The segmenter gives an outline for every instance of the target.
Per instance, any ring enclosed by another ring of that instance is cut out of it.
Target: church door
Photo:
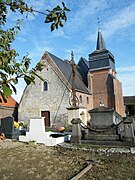
[[[45,126],[50,126],[50,111],[41,111],[41,117],[44,117]]]

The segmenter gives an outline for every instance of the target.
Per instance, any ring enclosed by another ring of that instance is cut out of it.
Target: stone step
[[[92,134],[88,134],[85,138],[89,140],[93,140],[97,141],[95,140],[100,141],[110,141],[108,140],[112,141],[116,141],[119,140],[119,136],[117,135],[104,135]]]
[[[101,134],[105,135],[107,134],[108,135],[116,135],[117,130],[113,128],[110,128],[106,129],[102,130],[104,129],[96,129],[96,131],[89,131],[90,134],[96,134],[103,135]]]
[[[118,146],[123,147],[121,146],[126,146],[128,145],[120,141],[101,141],[95,140],[97,141],[93,140],[81,140],[81,143],[85,143],[83,144],[87,143],[85,144],[98,145],[105,145],[114,146]]]

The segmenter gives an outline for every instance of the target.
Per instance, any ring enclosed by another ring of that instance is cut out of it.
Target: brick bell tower
[[[115,61],[114,57],[110,51],[106,49],[106,46],[100,29],[98,30],[98,34],[97,41],[96,50],[90,54],[89,55],[89,67],[90,67],[88,75],[88,81],[89,87],[92,91],[93,97],[93,108],[95,108],[101,105],[101,104],[105,106],[106,107],[113,108],[118,113],[122,116],[126,115],[125,114],[124,104],[123,100],[122,91],[122,87],[121,82],[117,79],[116,74],[115,65]]]

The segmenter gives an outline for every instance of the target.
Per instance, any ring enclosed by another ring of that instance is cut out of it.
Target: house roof
[[[124,104],[130,104],[135,103],[135,96],[126,96],[122,97],[124,98]]]
[[[18,103],[10,96],[8,96],[7,99],[7,103],[6,103],[2,100],[2,103],[0,103],[0,106],[9,107],[18,107]],[[1,94],[0,97],[2,99]]]
[[[71,86],[72,84],[72,67],[70,61],[66,60],[65,61],[54,55],[48,52],[47,52],[53,60],[62,73],[69,83]],[[90,92],[87,87],[87,83],[86,85],[85,82],[83,78],[84,78],[80,73],[78,70],[78,68],[76,68],[76,73],[75,86],[76,90],[82,92],[89,94],[90,94]]]

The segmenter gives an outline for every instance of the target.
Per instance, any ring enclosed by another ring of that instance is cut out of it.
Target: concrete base
[[[64,133],[62,137],[59,137],[55,138],[51,137],[51,134],[55,134],[57,133],[49,132],[45,132],[44,119],[44,118],[41,119],[30,119],[30,129],[29,127],[30,131],[28,132],[26,132],[26,136],[19,136],[19,141],[26,142],[32,141],[36,141],[37,143],[41,143],[46,145],[47,146],[54,146],[60,143],[62,143],[66,141],[69,141],[71,136],[72,135],[65,135],[64,137]],[[57,134],[59,134],[58,132]]]

